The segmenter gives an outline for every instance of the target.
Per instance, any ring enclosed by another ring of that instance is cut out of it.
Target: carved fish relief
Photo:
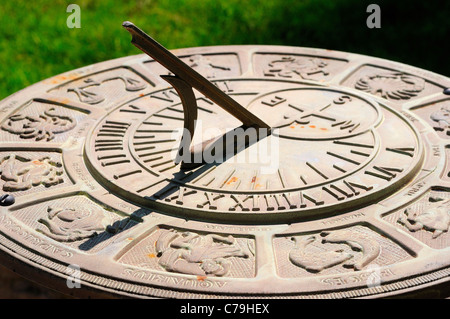
[[[353,258],[344,264],[345,267],[355,268],[353,269],[357,270],[361,270],[377,258],[381,251],[379,243],[365,234],[362,234],[358,232],[344,229],[345,230],[340,230],[328,232],[322,232],[320,236],[324,237],[321,242],[326,243],[331,243],[344,244],[349,246],[353,250],[358,252],[362,252],[362,257],[358,258],[360,259]]]
[[[294,248],[289,251],[289,259],[293,264],[311,272],[320,272],[328,268],[341,264],[345,267],[357,270],[361,270],[377,258],[380,253],[380,246],[377,241],[367,236],[351,230],[338,230],[329,232],[321,232],[321,240],[314,236],[306,238],[301,238],[293,237],[291,238],[296,244]],[[362,253],[362,257],[357,257],[355,253],[346,252],[342,249],[328,250],[317,252],[308,251],[307,246],[314,242],[320,240],[322,246],[327,243],[340,244],[344,244],[348,246],[354,251]]]
[[[334,266],[340,264],[353,257],[351,254],[343,252],[343,250],[338,250],[321,252],[317,252],[313,253],[306,250],[307,246],[316,241],[316,236],[310,236],[312,237],[304,238],[293,237],[290,239],[295,242],[296,246],[289,252],[289,260],[295,265],[305,269],[310,272],[319,272],[323,270]]]

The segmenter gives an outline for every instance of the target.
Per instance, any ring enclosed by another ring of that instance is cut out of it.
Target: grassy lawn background
[[[409,64],[450,76],[450,64],[448,60],[448,51],[443,48],[450,33],[450,1],[419,1],[309,0],[225,0],[150,0],[132,1],[68,0],[46,1],[42,0],[26,1],[19,0],[9,1],[1,0],[0,5],[0,100],[29,85],[57,74],[94,63],[141,52],[130,44],[130,35],[120,26],[124,20],[132,21],[169,49],[209,45],[246,44],[267,44],[288,45],[323,48],[371,55]],[[381,8],[381,29],[368,29],[366,25],[366,9],[369,3],[378,3]],[[71,2],[81,6],[81,29],[69,29],[66,25],[67,16],[66,9]]]

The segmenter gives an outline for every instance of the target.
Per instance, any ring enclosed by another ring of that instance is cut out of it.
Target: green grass
[[[98,62],[141,52],[130,44],[130,35],[120,26],[124,20],[131,20],[169,49],[197,46],[236,44],[277,44],[324,48],[364,54],[385,58],[413,65],[450,76],[450,64],[446,63],[448,54],[443,48],[443,43],[448,42],[450,2],[430,1],[376,1],[381,7],[382,29],[367,29],[366,24],[366,6],[373,1],[345,0],[225,0],[183,0],[97,1],[92,0],[46,1],[42,0],[26,1],[17,0],[0,2],[0,99],[36,82],[69,70]],[[70,13],[65,13],[69,3],[78,3],[81,8],[81,29],[68,29],[65,21]]]

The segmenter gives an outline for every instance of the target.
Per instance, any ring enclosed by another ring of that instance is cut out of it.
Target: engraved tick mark
[[[337,154],[333,152],[327,151],[327,154],[340,159],[344,160],[348,162],[356,165],[360,165],[361,163],[357,161],[346,157],[342,155]]]
[[[414,155],[414,152],[415,148],[413,147],[405,147],[401,148],[386,148],[387,151],[389,151],[400,154],[405,155],[411,157],[415,156]]]
[[[326,180],[330,179],[322,172],[317,168],[310,163],[311,162],[306,162],[306,165],[309,167],[322,177]]]

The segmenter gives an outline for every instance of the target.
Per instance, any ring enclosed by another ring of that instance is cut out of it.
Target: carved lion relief
[[[41,185],[48,187],[61,183],[64,181],[61,175],[63,174],[62,164],[53,160],[47,156],[29,159],[13,154],[12,154],[3,158],[0,163],[0,169],[1,179],[6,182],[3,185],[3,191],[20,191],[29,189]]]

